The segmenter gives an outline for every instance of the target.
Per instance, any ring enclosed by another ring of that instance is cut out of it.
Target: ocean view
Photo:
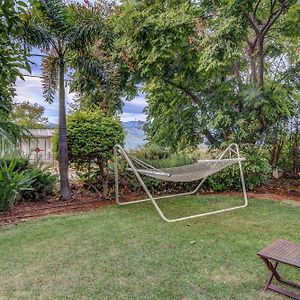
[[[131,150],[136,149],[143,146],[146,142],[144,141],[145,135],[143,128],[144,124],[144,122],[140,121],[130,121],[126,122],[123,122],[123,125],[127,133],[126,135],[125,142],[125,146],[126,150]]]

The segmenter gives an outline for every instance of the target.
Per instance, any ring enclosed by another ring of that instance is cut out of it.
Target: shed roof
[[[52,137],[54,133],[54,129],[29,129],[29,131],[32,135],[33,137],[38,138],[42,137],[43,138]]]

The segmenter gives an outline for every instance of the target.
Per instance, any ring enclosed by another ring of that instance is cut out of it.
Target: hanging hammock
[[[244,158],[235,158],[233,159],[209,160],[202,160],[196,163],[182,166],[162,169],[157,169],[149,165],[145,165],[143,169],[139,168],[136,168],[136,171],[140,174],[144,175],[161,180],[175,182],[187,182],[196,181],[214,174],[229,166],[245,160]],[[132,161],[136,161],[136,158],[131,157]],[[128,171],[134,171],[130,168],[127,168]]]
[[[245,158],[240,158],[239,151],[237,144],[231,144],[218,159],[210,160],[201,160],[196,163],[177,167],[158,169],[134,157],[132,157],[119,145],[114,146],[115,164],[115,178],[116,202],[120,205],[125,205],[147,201],[151,201],[154,206],[163,220],[169,222],[174,222],[188,219],[202,216],[214,214],[239,208],[246,207],[248,203],[242,168],[241,162],[245,160]],[[175,219],[167,219],[159,207],[155,200],[165,198],[196,194],[207,177],[212,175],[233,164],[239,164],[241,182],[244,198],[244,205],[199,214]],[[141,200],[120,203],[119,198],[118,173],[118,163],[117,156],[119,152],[126,160],[129,166],[126,170],[133,172],[142,186],[149,198]],[[144,175],[161,180],[176,182],[189,182],[202,179],[196,189],[191,192],[184,193],[159,197],[154,198],[149,191],[140,175]],[[230,158],[223,158],[227,153]],[[237,157],[232,158],[232,154]]]

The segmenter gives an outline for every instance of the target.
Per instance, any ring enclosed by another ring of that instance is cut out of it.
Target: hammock
[[[196,163],[183,166],[161,169],[157,169],[147,164],[148,168],[141,169],[137,168],[136,171],[140,174],[148,176],[154,178],[166,181],[179,182],[189,182],[199,180],[206,177],[210,176],[218,172],[227,167],[237,163],[246,160],[243,158],[235,158],[233,159],[209,160],[203,160]],[[134,171],[131,167],[126,169],[130,171]],[[136,158],[131,159],[137,162]],[[139,164],[142,161],[138,161]]]
[[[196,163],[177,167],[158,169],[134,157],[130,157],[120,145],[115,145],[114,150],[114,154],[115,158],[114,162],[116,203],[120,205],[125,205],[147,201],[151,201],[161,218],[167,222],[175,222],[219,213],[245,207],[248,205],[248,201],[246,191],[241,162],[246,159],[240,157],[238,146],[235,144],[230,144],[227,148],[219,158],[220,159],[208,160],[201,160]],[[163,213],[155,200],[165,198],[190,195],[197,193],[207,177],[212,175],[234,164],[238,164],[240,171],[240,176],[244,199],[244,203],[243,205],[193,215],[189,216],[172,219],[168,219]],[[133,172],[145,191],[148,197],[147,199],[125,202],[120,202],[119,197],[118,163],[117,154],[121,154],[130,166],[126,169]],[[202,179],[196,188],[190,192],[172,195],[157,197],[153,197],[140,175],[144,175],[161,180],[176,182],[189,182]],[[229,158],[222,158],[228,153]]]

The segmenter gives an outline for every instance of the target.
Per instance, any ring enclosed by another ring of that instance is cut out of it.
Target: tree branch
[[[211,133],[208,129],[204,129],[203,132],[203,133],[211,145],[213,145],[217,143],[219,143],[219,142]]]
[[[239,89],[241,89],[242,85],[243,81],[242,83],[242,79],[238,64],[236,62],[232,62],[233,70],[234,73],[237,79]]]
[[[277,11],[273,12],[273,11],[275,4],[276,1],[274,1],[273,6],[272,4],[270,10],[270,14],[269,18],[261,30],[262,36],[264,37],[271,27],[279,17],[282,13],[284,10],[286,6],[286,0],[281,0],[280,7]]]
[[[174,82],[167,79],[163,79],[165,78],[161,79],[166,83],[167,83],[177,88],[183,92],[188,96],[191,98],[194,103],[198,103],[200,102],[200,98],[192,92],[185,87],[182,86],[182,85],[175,83]]]
[[[257,22],[256,18],[254,14],[250,14],[249,16],[248,14],[248,17],[250,21],[250,23],[256,34],[259,35],[261,34],[260,28]]]
[[[258,0],[255,5],[254,7],[254,11],[253,14],[255,17],[256,19],[256,15],[258,7],[261,1],[262,0]]]

